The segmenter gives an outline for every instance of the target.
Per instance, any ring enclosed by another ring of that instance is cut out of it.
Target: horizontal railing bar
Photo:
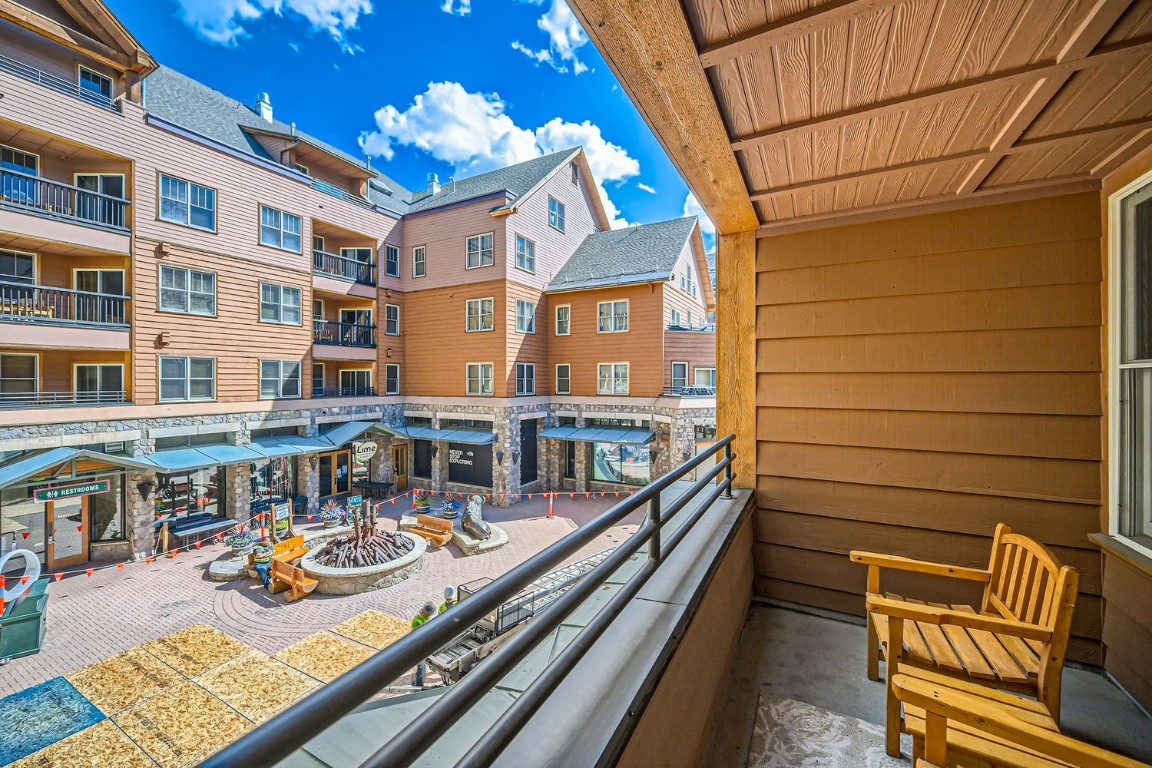
[[[592,520],[499,577],[434,621],[428,622],[248,733],[201,763],[204,768],[230,768],[237,765],[256,767],[274,765],[405,673],[428,655],[428,649],[444,647],[519,593],[525,585],[543,576],[604,533],[626,516],[641,508],[655,495],[664,491],[682,476],[708,460],[734,440],[734,435],[727,435],[673,472],[659,478],[632,496],[623,499]]]
[[[547,608],[546,612],[537,616],[510,640],[454,685],[436,702],[421,713],[401,731],[361,764],[358,768],[405,768],[421,756],[432,743],[453,725],[461,714],[478,701],[490,690],[545,637],[556,629],[562,621],[603,585],[603,580],[591,578],[592,574],[601,569],[607,574],[613,573],[638,552],[639,547],[655,534],[657,527],[645,521],[627,541],[636,541],[635,547],[619,547]]]
[[[101,199],[118,204],[130,204],[130,200],[82,188],[63,182],[8,169],[3,169],[0,173],[6,177],[18,177],[27,181],[48,186],[52,186],[83,194],[83,195]]]
[[[0,280],[0,289],[7,287],[15,288],[25,291],[34,291],[57,292],[72,294],[84,297],[88,297],[113,300],[130,300],[132,296],[125,294],[109,294],[62,287],[17,282],[4,280]]]
[[[116,100],[81,88],[78,84],[43,71],[32,66],[0,54],[0,69],[22,78],[73,97],[87,101],[95,105],[113,112],[119,112]]]
[[[622,612],[625,606],[645,585],[660,563],[650,560],[601,608],[593,618],[496,720],[457,764],[455,768],[483,768],[490,765],[522,728],[610,625]],[[731,483],[725,480],[681,523],[674,535],[662,544],[662,563]],[[681,508],[696,495],[687,491],[677,498]],[[600,587],[600,582],[592,583],[593,590]],[[560,618],[551,629],[560,626]],[[578,606],[578,602],[572,606],[572,611]],[[564,601],[565,595],[557,603]]]
[[[664,525],[686,505],[696,494],[700,492],[722,473],[726,467],[732,463],[731,459],[725,458],[717,462],[715,466],[702,477],[698,479],[682,494],[665,507],[660,518],[660,524]]]

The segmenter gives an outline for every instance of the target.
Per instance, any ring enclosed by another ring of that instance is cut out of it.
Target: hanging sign
[[[360,494],[355,496],[348,496],[347,501],[348,506],[354,506],[362,504],[363,498]]]
[[[39,489],[34,492],[35,501],[42,502],[98,494],[107,492],[110,486],[108,480],[97,480],[78,484]]]
[[[371,441],[367,441],[353,444],[353,451],[355,459],[358,463],[364,464],[371,460],[377,453],[378,447],[377,443]]]

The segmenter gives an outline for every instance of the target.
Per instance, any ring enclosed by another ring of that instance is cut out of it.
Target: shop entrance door
[[[49,534],[47,548],[47,567],[51,569],[66,567],[89,560],[89,525],[88,496],[83,496],[46,502],[47,527]]]
[[[402,491],[407,489],[408,476],[408,444],[397,444],[392,447],[393,459],[394,486],[393,491],[396,492]]]
[[[319,473],[320,497],[347,495],[351,490],[351,451],[339,451],[319,455]]]

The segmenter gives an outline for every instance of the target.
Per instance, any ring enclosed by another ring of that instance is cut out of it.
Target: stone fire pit
[[[401,557],[381,564],[359,567],[346,567],[340,568],[322,565],[316,561],[316,554],[332,539],[344,534],[337,533],[312,539],[309,544],[313,549],[301,559],[300,565],[306,575],[317,580],[316,593],[335,595],[349,595],[387,587],[398,583],[421,570],[423,565],[423,556],[427,548],[427,543],[423,538],[403,532],[398,533],[413,542],[413,548]]]

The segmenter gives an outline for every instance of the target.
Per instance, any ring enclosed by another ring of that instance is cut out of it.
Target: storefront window
[[[158,487],[156,492],[155,507],[156,514],[178,517],[204,512],[216,517],[224,517],[226,512],[225,495],[225,471],[223,466],[216,466],[183,473],[163,474],[157,476]]]
[[[593,480],[639,486],[647,485],[650,481],[649,448],[645,445],[628,445],[609,443],[591,443],[593,463]]]
[[[695,425],[694,429],[695,435],[695,440],[698,442],[714,442],[716,439],[716,434],[717,430],[715,425]]]
[[[90,542],[125,540],[126,531],[124,512],[123,475],[116,475],[100,479],[108,481],[109,490],[103,493],[88,496],[90,527]]]
[[[564,462],[564,477],[570,479],[576,479],[576,459],[577,443],[573,441],[565,441],[564,446],[565,455]]]
[[[250,465],[251,471],[251,500],[256,501],[267,501],[278,502],[290,500],[294,496],[295,482],[295,460],[291,457],[279,457],[255,462]]]
[[[31,490],[26,487],[16,487],[0,490],[0,543],[5,551],[14,548],[27,549],[43,557],[46,553],[45,518],[45,504],[33,500]]]

